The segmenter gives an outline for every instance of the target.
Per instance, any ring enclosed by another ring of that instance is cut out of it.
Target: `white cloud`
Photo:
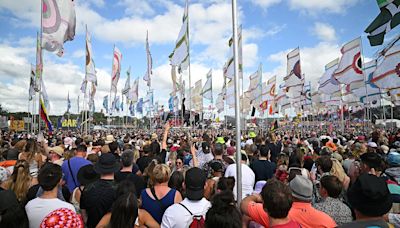
[[[286,24],[282,24],[284,25],[274,25],[269,28],[266,32],[265,35],[271,37],[269,36],[273,36],[279,33],[284,29],[286,28]]]
[[[291,9],[304,11],[312,15],[317,14],[324,12],[335,13],[343,13],[349,8],[361,0],[289,0],[289,5]]]
[[[259,6],[263,7],[265,9],[270,7],[281,2],[281,0],[252,0],[252,3]]]
[[[86,51],[82,49],[77,49],[79,50],[74,51],[71,56],[74,58],[81,58],[86,56]]]
[[[321,41],[331,42],[336,40],[337,38],[335,29],[330,25],[325,23],[317,22],[316,22],[312,30],[313,34],[317,36]]]
[[[155,12],[150,4],[152,1],[132,0],[123,0],[118,2],[118,4],[123,6],[125,9],[125,14],[134,15],[153,15]]]

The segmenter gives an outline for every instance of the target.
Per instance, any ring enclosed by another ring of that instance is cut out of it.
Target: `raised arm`
[[[169,122],[167,122],[164,127],[164,130],[162,142],[162,149],[166,150],[167,148],[167,142],[168,134],[170,129],[170,125]]]

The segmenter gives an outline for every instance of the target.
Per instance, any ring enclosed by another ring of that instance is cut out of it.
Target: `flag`
[[[211,104],[213,99],[212,90],[212,70],[211,68],[207,75],[207,80],[203,88],[202,92],[202,96],[207,99],[211,100]]]
[[[129,92],[131,88],[130,87],[130,66],[127,72],[127,77],[124,88],[123,87],[122,93],[123,95],[128,96]]]
[[[224,97],[223,93],[219,93],[217,98],[216,103],[217,112],[220,113],[223,111],[224,111],[224,102],[223,97]]]
[[[108,112],[108,95],[106,95],[105,97],[104,95],[103,102],[103,106],[107,114]]]
[[[35,72],[35,68],[31,63],[30,83],[29,90],[29,101],[31,101],[32,100],[34,95],[35,95],[35,76],[36,78]]]
[[[380,9],[380,13],[378,15],[374,20],[365,30],[366,33],[369,33],[368,38],[370,42],[371,46],[381,45],[383,43],[385,34],[395,27],[400,23],[400,0],[377,0],[378,5]]]
[[[77,112],[80,113],[80,97],[78,94],[77,103]]]
[[[171,66],[171,76],[173,87],[173,92],[175,96],[176,92],[177,91],[178,91],[177,81],[176,76],[176,67],[172,65]]]
[[[95,68],[95,64],[93,60],[92,51],[91,41],[91,37],[90,33],[86,30],[86,80],[90,82],[98,84],[97,83],[97,78]]]
[[[233,37],[231,37],[229,41],[229,44],[231,56],[227,62],[224,71],[224,76],[230,79],[233,79],[234,73],[234,58],[233,41]],[[242,26],[240,26],[238,30],[238,47],[239,75],[240,78],[243,78],[243,69],[242,50]]]
[[[69,92],[68,90],[67,101],[67,113],[69,113],[71,106],[71,101],[69,96]]]
[[[148,39],[148,33],[147,31],[146,38],[146,45],[147,63],[147,69],[145,74],[143,78],[143,80],[147,82],[148,87],[151,87],[151,83],[152,67],[152,56],[151,56],[149,44]]]
[[[81,89],[80,87],[81,92],[85,94],[86,92],[87,85],[87,81],[84,79],[81,85]]]
[[[195,86],[193,90],[192,91],[192,108],[196,111],[201,112],[203,108],[203,97],[201,96],[202,90],[202,81],[200,78],[195,84]]]
[[[267,109],[268,107],[268,101],[263,101],[260,105],[260,109],[263,111]]]
[[[117,111],[119,111],[120,107],[120,97],[118,96],[116,96],[114,100],[114,107],[113,108]]]
[[[43,80],[41,82],[41,90],[42,90],[40,98],[40,113],[41,119],[45,122],[49,132],[52,132],[52,125],[50,119],[48,115],[50,108],[50,103],[49,101],[47,92]]]
[[[261,97],[262,102],[267,101],[273,101],[276,95],[275,96],[276,84],[276,76],[273,76],[272,78],[268,80],[266,84],[262,84],[262,99]]]
[[[251,102],[257,101],[255,102],[259,104],[259,102],[257,102],[261,99],[262,93],[262,86],[261,82],[262,78],[262,70],[261,63],[257,71],[251,75],[250,76],[250,82],[249,86],[248,91],[251,92],[251,96],[250,98]]]
[[[188,0],[186,0],[185,3],[184,16],[183,14],[182,24],[176,43],[175,47],[172,53],[171,53],[169,57],[170,59],[171,65],[179,67],[178,68],[178,72],[180,73],[186,70],[189,64],[189,38],[188,9],[189,5],[188,4]]]
[[[133,102],[130,102],[130,104],[129,108],[130,114],[131,116],[135,116],[135,108]]]
[[[297,48],[287,54],[287,75],[288,76],[284,77],[285,87],[287,91],[287,95],[292,99],[297,98],[300,96],[303,89],[304,83],[304,77],[301,70],[300,54],[300,50],[301,49]]]
[[[371,82],[381,89],[392,89],[400,87],[400,45],[393,46],[386,52],[382,62],[377,68],[373,74],[372,79],[371,77]]]
[[[123,111],[124,111],[124,102],[122,102],[124,101],[120,102],[120,110]],[[123,101],[123,97],[121,95],[121,97]]]
[[[378,103],[377,100],[379,100],[379,104],[380,104],[381,94],[381,90],[375,85],[371,83],[371,79],[373,78],[374,71],[376,70],[377,66],[377,61],[375,60],[371,60],[373,61],[368,62],[363,65],[363,71],[367,78],[366,82],[362,81],[358,83],[352,83],[350,86],[351,93],[355,95],[356,96],[358,100],[356,101],[366,104]]]
[[[36,76],[35,83],[34,87],[36,92],[39,92],[40,90],[40,85],[42,73],[43,67],[42,56],[42,52],[40,40],[39,33],[37,33],[37,39],[36,56]]]
[[[273,132],[277,130],[279,126],[278,125],[278,120],[275,120],[271,127],[272,128],[269,130]]]
[[[71,0],[42,0],[42,47],[47,50],[51,52],[57,51],[59,56],[62,56],[63,52],[63,46],[64,42],[69,41],[74,39],[75,34],[76,18],[74,6],[74,2]]]
[[[326,94],[331,94],[340,91],[340,83],[333,76],[333,75],[337,68],[338,66],[339,60],[338,58],[334,60],[325,65],[325,71],[324,73],[319,80],[319,89],[318,87],[319,92]]]
[[[130,94],[130,98],[129,98],[133,103],[134,101],[134,103],[138,101],[138,91],[139,79],[136,79],[133,83],[133,84]]]
[[[113,54],[113,62],[112,73],[111,88],[111,92],[117,92],[117,87],[120,76],[121,66],[122,55],[118,48],[116,47],[114,47]]]
[[[338,65],[338,67],[333,75],[337,81],[343,84],[347,85],[353,82],[364,80],[362,68],[361,51],[361,38],[357,38],[345,44],[341,49],[342,56]]]
[[[227,106],[228,104],[229,108],[233,108],[235,104],[235,93],[234,80],[230,80],[227,84],[226,89],[226,94],[225,98],[226,104]]]
[[[136,106],[136,112],[141,113],[143,113],[143,98],[140,98]]]

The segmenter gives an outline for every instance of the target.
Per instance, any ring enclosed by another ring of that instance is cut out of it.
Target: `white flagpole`
[[[236,133],[236,154],[237,168],[236,173],[237,179],[236,183],[237,191],[237,202],[239,206],[242,198],[242,183],[241,157],[240,140],[241,142],[240,129],[240,90],[239,73],[238,50],[238,42],[237,11],[237,4],[236,0],[232,0],[232,12],[233,32],[234,62],[234,66],[235,100],[235,111]]]

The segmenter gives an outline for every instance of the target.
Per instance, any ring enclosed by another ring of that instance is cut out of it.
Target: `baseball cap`
[[[204,188],[206,180],[206,176],[203,170],[199,168],[195,167],[190,169],[186,172],[185,180],[186,190],[186,196],[189,200],[193,200],[197,201],[202,199],[204,194]]]

